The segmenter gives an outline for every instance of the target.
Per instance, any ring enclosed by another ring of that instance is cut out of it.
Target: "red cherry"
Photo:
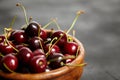
[[[33,57],[36,56],[40,56],[45,58],[45,54],[43,50],[41,49],[35,49],[37,50],[33,51]]]
[[[13,31],[11,35],[11,39],[13,39],[14,43],[17,44],[23,43],[27,41],[28,37],[27,36],[23,30],[17,30]]]
[[[64,56],[68,59],[65,60],[65,64],[70,63],[76,58],[67,58],[75,55],[66,54]]]
[[[47,39],[47,35],[48,35],[46,31],[43,29],[41,29],[40,35],[40,39],[41,37],[44,41],[45,40]]]
[[[25,45],[19,44],[20,45],[15,45],[15,47],[18,51],[19,50],[24,47],[25,47]]]
[[[28,65],[30,60],[33,56],[33,54],[31,50],[27,47],[24,47],[20,49],[17,55],[19,62],[22,64]]]
[[[54,32],[51,37],[52,39],[56,37],[57,37],[57,40],[55,41],[59,40],[57,43],[58,46],[62,47],[67,41],[67,35],[65,34],[66,33],[60,30],[58,30]]]
[[[47,54],[59,53],[60,52],[60,48],[57,45],[47,44],[45,45],[44,49]],[[50,50],[49,50],[50,49]],[[49,52],[48,51],[49,51]],[[48,53],[47,52],[48,52]]]
[[[36,56],[32,58],[30,62],[30,69],[33,73],[37,73],[44,72],[46,70],[47,64],[46,58],[40,57],[41,56]]]
[[[63,51],[64,54],[76,55],[78,48],[78,44],[74,42],[66,42],[68,43],[64,44]]]
[[[16,70],[18,66],[18,59],[16,58],[17,57],[11,54],[7,54],[7,55],[3,57],[1,61],[2,65],[2,70],[8,72],[12,72]]]
[[[0,36],[0,43],[5,41],[5,36],[1,35]]]
[[[4,55],[14,52],[14,50],[12,46],[15,46],[12,44],[12,42],[10,42],[11,45],[8,44],[3,42],[2,43],[0,43],[0,51]],[[12,46],[11,46],[12,45]]]

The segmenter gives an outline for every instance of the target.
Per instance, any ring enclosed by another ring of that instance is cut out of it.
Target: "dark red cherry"
[[[30,23],[25,30],[25,32],[28,36],[33,37],[34,36],[38,36],[39,33],[40,35],[41,27],[38,23],[34,21],[35,22]]]
[[[42,38],[44,40],[48,39],[47,38],[47,32],[43,29],[41,29],[40,34],[40,38]]]
[[[11,35],[11,39],[13,39],[14,43],[17,44],[23,43],[27,41],[28,37],[27,36],[23,30],[15,30]]]
[[[0,36],[0,43],[5,41],[5,36],[1,35]]]
[[[62,47],[67,41],[67,37],[66,33],[60,30],[58,30],[54,32],[51,37],[52,39],[56,37],[57,37],[57,40],[55,41],[59,40],[57,43],[58,46]]]
[[[15,47],[18,51],[19,50],[24,47],[25,47],[25,45],[19,44],[20,45],[15,45]]]
[[[54,53],[50,55],[49,54],[48,61],[50,62],[49,67],[53,69],[55,69],[63,66],[62,63],[64,63],[64,55],[60,53]]]
[[[78,44],[74,42],[66,42],[68,43],[64,44],[63,49],[63,53],[65,54],[76,55],[78,48]]]
[[[24,47],[20,49],[17,55],[19,62],[22,64],[28,65],[30,60],[33,56],[33,54],[31,50],[27,47]]]
[[[35,49],[37,50],[33,51],[33,57],[36,56],[40,56],[45,58],[45,54],[43,50],[41,49]]]
[[[30,64],[30,68],[31,72],[36,73],[40,73],[45,71],[47,66],[47,63],[46,58],[44,58],[39,56],[35,56],[31,59]]]
[[[44,48],[44,49],[47,54],[59,53],[60,52],[60,48],[56,45],[48,44],[46,44]],[[47,53],[47,52],[48,52],[49,53]]]
[[[31,49],[34,50],[41,48],[44,46],[44,43],[42,39],[38,37],[35,37],[31,38],[28,42]]]
[[[15,46],[12,44],[12,42],[9,42],[11,45],[8,44],[5,42],[0,43],[0,52],[4,55],[14,52],[14,50],[12,46]],[[12,45],[12,46],[11,45]]]
[[[16,70],[18,66],[18,59],[16,58],[17,57],[11,54],[7,54],[7,55],[3,57],[1,61],[2,65],[2,70],[6,72],[12,72]]]

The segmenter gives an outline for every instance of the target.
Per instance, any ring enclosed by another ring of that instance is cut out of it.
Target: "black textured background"
[[[17,15],[17,18],[15,23],[13,27],[19,29],[25,22],[23,13],[21,9],[15,6],[17,2],[21,2],[26,7],[28,16],[32,16],[34,20],[38,22],[42,25],[44,25],[49,22],[51,18],[56,18],[58,19],[58,23],[60,24],[62,29],[68,29],[72,22],[75,16],[76,11],[80,10],[84,10],[86,14],[81,15],[76,24],[74,29],[76,30],[76,37],[83,43],[86,50],[86,55],[85,60],[88,64],[85,68],[84,72],[82,76],[81,80],[120,80],[120,35],[120,0],[0,0],[0,31],[1,35],[3,32],[3,28],[9,26],[10,23],[15,15]],[[50,26],[54,28],[55,25]]]

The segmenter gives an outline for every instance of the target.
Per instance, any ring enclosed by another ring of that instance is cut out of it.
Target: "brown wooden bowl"
[[[65,66],[54,70],[52,70],[48,72],[38,73],[32,74],[28,73],[30,74],[15,73],[7,73],[0,71],[0,80],[2,79],[3,80],[79,80],[81,76],[83,71],[83,67],[73,66]],[[84,56],[85,52],[84,48],[82,44],[79,40],[74,37],[72,38],[79,44],[80,48],[80,52],[78,56],[71,64],[71,65],[75,65],[80,64],[84,62]]]

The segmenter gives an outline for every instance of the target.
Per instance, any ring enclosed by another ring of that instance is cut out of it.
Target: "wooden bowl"
[[[0,71],[0,80],[2,79],[3,80],[80,80],[81,74],[82,76],[83,68],[84,67],[72,66],[65,66],[54,70],[52,70],[48,72],[39,73],[33,74],[29,74],[15,73],[7,73]],[[79,40],[74,37],[72,38],[79,44],[80,48],[80,52],[78,56],[71,64],[71,65],[75,65],[80,64],[84,62],[84,56],[85,52],[84,48],[82,44]]]

